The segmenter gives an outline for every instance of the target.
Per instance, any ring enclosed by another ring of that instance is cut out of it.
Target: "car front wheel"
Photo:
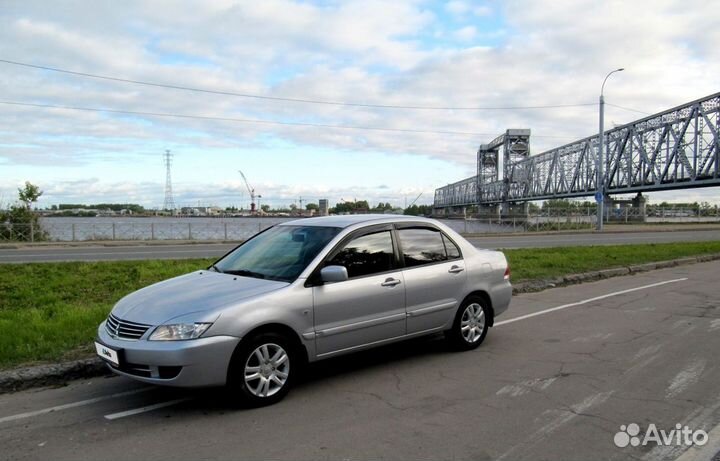
[[[270,333],[262,333],[243,343],[236,352],[231,367],[228,390],[235,401],[251,406],[261,406],[276,403],[284,397],[290,389],[295,372],[296,364],[295,355],[289,341],[281,335]]]
[[[451,330],[446,332],[446,337],[455,348],[462,350],[469,350],[477,348],[484,340],[489,328],[489,309],[483,299],[478,297],[470,297],[464,301],[458,310]]]

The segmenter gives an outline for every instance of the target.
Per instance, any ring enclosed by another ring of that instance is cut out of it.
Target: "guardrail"
[[[7,224],[0,224],[0,241],[23,241],[27,242],[44,241],[70,242],[75,241],[133,241],[156,240],[241,241],[272,225],[274,223],[258,221],[238,223],[227,222],[207,223],[209,222],[166,223],[154,221],[150,222],[112,222],[90,223],[85,221],[81,222],[54,222],[46,219],[40,226],[40,230],[31,225]]]
[[[281,221],[266,219],[240,219],[199,221],[191,218],[184,222],[143,219],[132,221],[111,221],[93,222],[83,219],[68,218],[61,221],[50,218],[41,220],[41,226],[0,223],[0,242],[25,242],[48,241],[64,242],[81,241],[146,241],[150,240],[241,241]],[[442,219],[440,220],[458,232],[468,234],[483,234],[592,229],[595,225],[595,208],[567,209],[549,209],[545,208],[526,215],[504,216],[479,216],[470,218]],[[606,210],[606,222],[625,223],[637,222],[664,223],[720,222],[720,213],[713,209],[707,210],[681,209],[649,210],[643,216],[638,208],[623,207]]]

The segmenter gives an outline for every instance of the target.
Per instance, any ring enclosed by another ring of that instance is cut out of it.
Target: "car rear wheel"
[[[446,332],[446,337],[453,346],[460,350],[469,350],[477,348],[484,340],[489,328],[489,309],[483,299],[478,297],[470,297],[464,301],[458,310],[453,325],[452,329]]]
[[[260,406],[273,404],[281,400],[289,391],[296,372],[297,364],[296,355],[291,343],[284,336],[273,333],[262,333],[241,343],[233,358],[228,383],[228,391],[235,402],[251,406]]]

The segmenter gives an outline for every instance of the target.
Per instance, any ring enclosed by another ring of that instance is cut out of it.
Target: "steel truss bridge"
[[[620,194],[713,186],[720,186],[720,92],[607,131],[605,137],[604,189],[606,194]],[[599,135],[588,137],[534,156],[529,155],[530,130],[514,130],[510,129],[489,144],[480,145],[477,155],[477,175],[435,190],[434,206],[437,210],[457,207],[521,203],[526,201],[591,196],[597,192],[596,165]]]

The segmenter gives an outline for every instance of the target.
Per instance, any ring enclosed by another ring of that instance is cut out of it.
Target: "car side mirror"
[[[321,269],[320,275],[323,283],[328,282],[340,282],[348,280],[348,273],[346,267],[342,266],[334,265],[330,265],[332,266],[327,266]]]

